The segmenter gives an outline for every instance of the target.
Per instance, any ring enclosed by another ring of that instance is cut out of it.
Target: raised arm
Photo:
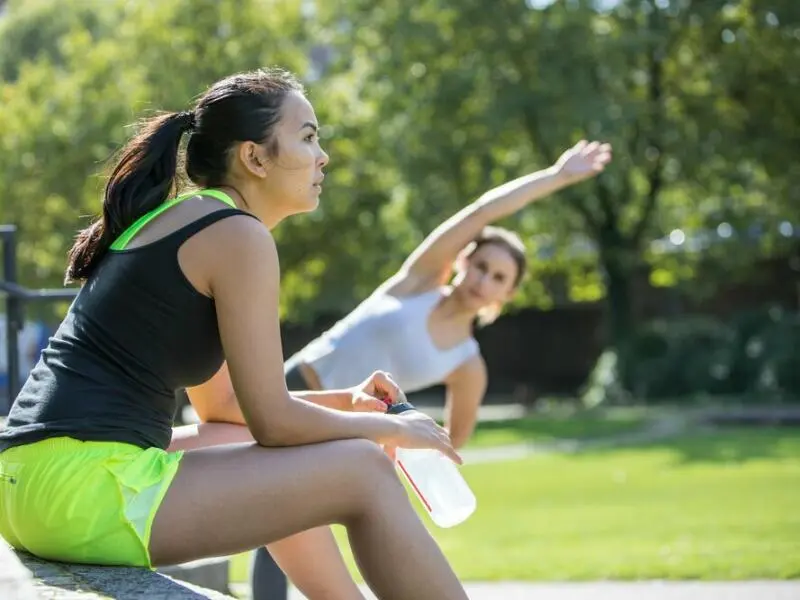
[[[438,226],[411,254],[400,269],[402,278],[412,280],[414,287],[425,287],[439,284],[443,274],[448,271],[459,252],[475,238],[485,226],[515,213],[535,201],[563,188],[596,175],[602,171],[611,159],[611,145],[595,142],[588,143],[582,140],[562,154],[553,166],[518,178],[490,190]]]

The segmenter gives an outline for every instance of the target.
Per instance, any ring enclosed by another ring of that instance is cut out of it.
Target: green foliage
[[[794,155],[800,120],[797,77],[785,66],[798,63],[798,4],[792,0],[680,2],[621,0],[613,10],[599,11],[591,0],[556,1],[542,11],[513,0],[434,0],[410,7],[399,0],[348,0],[332,3],[286,0],[207,0],[71,2],[19,0],[8,3],[0,28],[0,215],[22,229],[21,272],[25,283],[36,286],[59,285],[72,235],[99,209],[105,163],[130,133],[127,125],[156,109],[182,110],[211,82],[232,72],[278,63],[304,78],[321,124],[323,141],[331,159],[321,206],[315,213],[291,219],[276,230],[282,261],[282,316],[296,320],[349,309],[392,272],[435,225],[494,185],[549,164],[581,135],[607,139],[615,145],[615,162],[606,174],[507,220],[528,242],[532,271],[514,303],[547,307],[557,302],[609,299],[613,333],[622,337],[629,326],[628,281],[633,270],[651,262],[656,283],[667,286],[695,277],[697,255],[647,252],[649,241],[679,227],[689,233],[724,220],[741,229],[758,217],[772,233],[780,220],[795,217],[800,207],[800,176]],[[714,255],[732,269],[749,262],[756,252],[725,250]],[[780,252],[780,238],[768,234],[759,252]]]
[[[630,339],[625,351],[635,358],[621,379],[614,368],[615,352],[607,351],[598,362],[584,393],[584,401],[593,405],[603,401],[623,402],[630,398],[647,401],[669,400],[701,394],[759,399],[800,400],[800,376],[797,371],[797,348],[800,344],[800,314],[773,306],[740,314],[726,322],[707,317],[691,315],[673,319],[655,321],[642,328]]]
[[[66,254],[76,230],[100,211],[104,170],[109,159],[130,134],[129,124],[157,109],[181,110],[211,82],[230,73],[277,63],[302,73],[306,60],[302,51],[301,14],[294,2],[241,1],[237,3],[181,0],[167,3],[147,1],[133,3],[115,0],[88,9],[84,3],[63,3],[52,0],[11,5],[8,17],[0,23],[0,68],[4,76],[0,84],[0,183],[5,191],[0,198],[0,211],[4,221],[17,224],[21,234],[19,253],[23,283],[33,286],[58,286],[62,280]],[[284,34],[298,41],[288,46],[279,41]]]

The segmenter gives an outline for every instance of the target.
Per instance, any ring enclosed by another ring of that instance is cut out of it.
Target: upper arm
[[[460,251],[478,236],[483,228],[488,224],[479,202],[474,202],[461,210],[434,229],[412,253],[403,264],[401,271],[406,278],[410,278],[421,285],[439,285],[444,275],[448,273]]]
[[[209,266],[209,288],[215,301],[220,336],[233,389],[246,422],[256,440],[260,442],[269,439],[268,427],[276,424],[276,417],[291,400],[285,384],[279,322],[279,266],[277,252],[272,236],[263,224],[249,217],[230,217],[213,226],[219,239],[214,240],[213,251],[207,258]]]
[[[201,422],[226,422],[244,424],[243,418],[230,378],[227,362],[223,362],[221,368],[210,380],[196,386],[185,389],[190,402]]]

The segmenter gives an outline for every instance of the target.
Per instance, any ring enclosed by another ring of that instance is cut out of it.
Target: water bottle
[[[435,524],[443,528],[448,528],[462,523],[475,511],[477,504],[476,498],[454,462],[438,450],[396,448],[396,464],[406,479]],[[388,414],[398,414],[410,410],[416,410],[413,405],[406,401],[388,406]]]

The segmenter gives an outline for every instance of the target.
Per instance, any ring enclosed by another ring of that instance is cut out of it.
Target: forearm
[[[395,437],[398,425],[397,418],[380,413],[360,413],[338,410],[319,405],[297,397],[288,397],[285,403],[261,417],[252,414],[248,419],[248,424],[256,440],[261,444],[267,446],[292,446],[355,438],[368,439],[380,444],[386,443]]]
[[[352,395],[348,392],[341,390],[326,390],[324,391],[290,391],[290,395],[296,398],[321,406],[342,411],[349,411],[351,407]]]
[[[224,401],[215,402],[213,406],[205,408],[202,412],[196,411],[201,422],[222,423],[228,423],[240,425],[247,425],[246,420],[235,394],[231,393]],[[321,406],[342,411],[349,411],[351,407],[351,393],[341,390],[331,391],[296,391],[290,392],[291,396]]]
[[[550,167],[518,178],[503,184],[486,192],[477,200],[473,204],[473,209],[487,224],[511,215],[524,208],[532,202],[547,196],[569,185],[568,178],[558,173],[556,167]]]

